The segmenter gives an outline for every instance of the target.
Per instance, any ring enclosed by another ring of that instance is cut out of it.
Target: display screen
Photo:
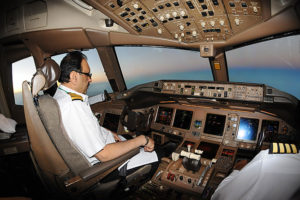
[[[244,118],[240,118],[240,122],[237,137],[237,139],[242,140],[244,140],[255,141],[257,136],[259,121],[258,119]]]
[[[271,142],[276,141],[276,138],[278,134],[279,124],[279,122],[277,121],[267,120],[263,120],[262,123],[261,131],[264,131],[265,137],[264,141],[267,142]]]
[[[206,119],[204,131],[204,133],[220,136],[224,135],[223,134],[224,128],[226,117],[225,115],[209,114],[207,114]]]
[[[215,158],[219,148],[219,145],[217,144],[205,142],[201,142],[198,147],[197,149],[200,150],[204,151],[203,152],[201,156],[202,158],[211,159]]]
[[[178,128],[187,129],[187,130],[190,129],[191,122],[193,113],[192,111],[181,110],[177,109],[176,112],[173,126]]]
[[[120,115],[113,114],[109,113],[106,113],[105,116],[104,121],[102,126],[105,128],[106,128],[114,132],[117,132],[118,128],[119,121],[120,117]]]
[[[159,107],[156,120],[156,123],[158,123],[166,125],[170,125],[171,123],[172,116],[173,112],[173,108],[161,107]]]

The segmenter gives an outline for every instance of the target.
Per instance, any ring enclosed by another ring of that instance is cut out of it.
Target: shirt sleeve
[[[104,138],[100,136],[110,133],[101,133],[101,130],[97,120],[92,114],[89,105],[86,105],[85,102],[77,101],[71,101],[73,102],[64,103],[61,107],[61,111],[63,124],[70,139],[74,142],[75,146],[81,150],[87,157],[91,157],[95,155],[95,154],[103,149],[106,143]]]

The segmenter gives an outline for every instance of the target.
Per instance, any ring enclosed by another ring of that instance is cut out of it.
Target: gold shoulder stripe
[[[83,101],[83,97],[77,94],[73,93],[68,93],[71,97],[72,101],[78,100]]]
[[[295,144],[291,144],[292,152],[293,153],[295,154],[298,153],[298,150]]]
[[[290,144],[285,143],[286,152],[289,153],[291,153],[291,149]]]
[[[269,151],[269,154],[297,154],[298,152],[298,150],[295,144],[279,143],[274,143],[276,142],[272,143],[271,143]]]

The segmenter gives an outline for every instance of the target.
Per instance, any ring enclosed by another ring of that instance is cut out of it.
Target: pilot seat
[[[75,147],[68,137],[63,127],[59,108],[56,100],[49,95],[42,92],[56,84],[60,74],[60,70],[58,64],[50,58],[46,58],[42,66],[38,67],[36,72],[33,76],[31,83],[24,81],[22,85],[22,92],[24,104],[24,111],[31,149],[30,154],[37,173],[43,184],[47,190],[55,199],[59,198],[64,199],[90,199],[102,197],[101,199],[109,198],[110,194],[117,189],[122,189],[119,184],[121,177],[105,183],[100,182],[111,173],[127,160],[139,152],[138,148],[127,153],[120,157],[110,161],[102,162],[92,166],[81,153]],[[125,188],[131,185],[137,185],[151,169],[151,165],[145,165],[135,172],[127,176]]]

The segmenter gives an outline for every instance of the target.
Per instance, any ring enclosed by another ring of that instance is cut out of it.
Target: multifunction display
[[[173,109],[171,108],[163,107],[159,107],[157,114],[156,122],[161,124],[168,125],[168,127],[171,123],[173,113]]]
[[[259,121],[258,119],[246,118],[242,118],[241,116],[240,120],[238,132],[237,137],[238,140],[255,141],[257,136]]]
[[[191,111],[181,110],[177,109],[176,112],[173,126],[175,127],[184,129],[189,130],[190,128],[193,112]]]
[[[218,136],[222,136],[223,134],[224,128],[226,117],[225,115],[209,114],[207,114],[206,119],[204,131],[204,133]]]

